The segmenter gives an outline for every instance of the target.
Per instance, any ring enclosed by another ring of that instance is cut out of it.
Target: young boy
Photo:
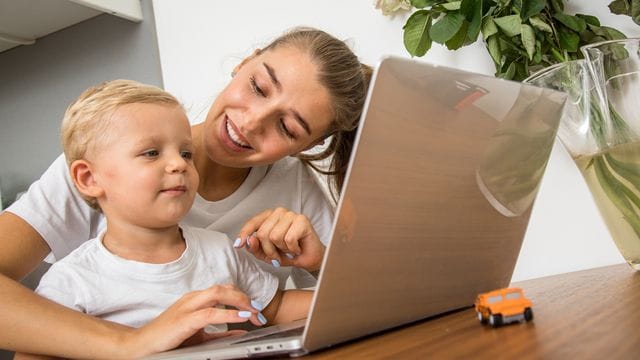
[[[305,317],[311,300],[311,291],[280,291],[276,277],[262,270],[250,256],[240,251],[235,251],[226,235],[208,230],[178,225],[191,206],[198,187],[198,175],[193,163],[191,130],[183,108],[175,98],[159,88],[125,80],[116,80],[100,84],[85,91],[66,111],[62,126],[62,142],[71,177],[77,189],[89,204],[104,213],[107,225],[104,231],[52,266],[42,279],[36,291],[40,294],[68,307],[99,317],[137,328],[152,320],[188,292],[204,289],[216,284],[232,284],[251,297],[255,311],[239,311],[238,316],[252,320],[255,325],[284,322]],[[227,326],[223,324],[208,330],[225,331]]]

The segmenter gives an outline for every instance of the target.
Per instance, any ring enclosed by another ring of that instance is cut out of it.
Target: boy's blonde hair
[[[124,105],[136,103],[161,104],[181,106],[178,100],[171,94],[157,87],[123,79],[104,82],[87,89],[67,108],[62,121],[61,138],[64,153],[68,165],[77,160],[84,159],[88,151],[109,139],[109,128],[111,124],[111,115],[119,108]]]
[[[69,166],[76,160],[86,159],[87,152],[94,151],[100,146],[112,140],[110,134],[109,128],[112,124],[112,114],[120,107],[129,104],[139,103],[181,106],[178,100],[171,94],[157,87],[130,80],[113,80],[98,84],[85,90],[67,109],[63,118],[61,132],[61,139],[66,161]],[[83,199],[93,208],[100,210],[97,200],[82,194]]]

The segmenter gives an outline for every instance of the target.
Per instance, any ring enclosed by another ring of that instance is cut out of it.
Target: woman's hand
[[[240,231],[239,238],[233,246],[238,247],[246,247],[256,258],[276,266],[295,266],[311,271],[319,270],[324,254],[325,247],[320,240],[308,218],[304,215],[298,214],[283,208],[276,208],[263,211],[248,221]]]
[[[172,349],[181,345],[191,345],[222,337],[243,334],[244,330],[236,330],[225,332],[208,334],[201,329],[210,324],[237,323],[249,321],[258,326],[262,325],[257,318],[258,310],[251,306],[251,301],[248,296],[232,285],[216,285],[204,290],[187,293],[155,319],[139,329],[134,329],[134,336],[130,336],[131,341],[129,349],[136,349],[139,356],[143,356],[158,352]],[[220,305],[227,305],[237,309],[223,309],[216,307]],[[131,351],[127,356],[132,356]]]

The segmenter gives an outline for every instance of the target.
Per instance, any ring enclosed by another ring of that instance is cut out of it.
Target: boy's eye
[[[266,97],[266,95],[264,91],[259,87],[256,81],[255,77],[251,76],[250,79],[251,88],[254,93],[262,97]]]
[[[142,153],[143,156],[148,157],[157,157],[159,155],[159,151],[152,149],[153,150],[148,150]]]
[[[193,155],[191,151],[183,151],[182,150],[181,155],[184,159],[191,160]]]

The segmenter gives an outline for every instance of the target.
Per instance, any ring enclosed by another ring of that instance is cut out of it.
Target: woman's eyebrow
[[[264,62],[263,61],[263,65],[267,72],[270,78],[272,83],[280,90],[281,90],[281,85],[277,77],[273,68],[269,65]]]
[[[271,80],[271,81],[278,90],[282,89],[281,83],[279,81],[276,75],[275,71],[271,66],[264,62],[262,63],[268,74]],[[307,122],[297,111],[292,109],[294,116],[297,121],[304,129],[311,136],[311,131],[310,127]]]

